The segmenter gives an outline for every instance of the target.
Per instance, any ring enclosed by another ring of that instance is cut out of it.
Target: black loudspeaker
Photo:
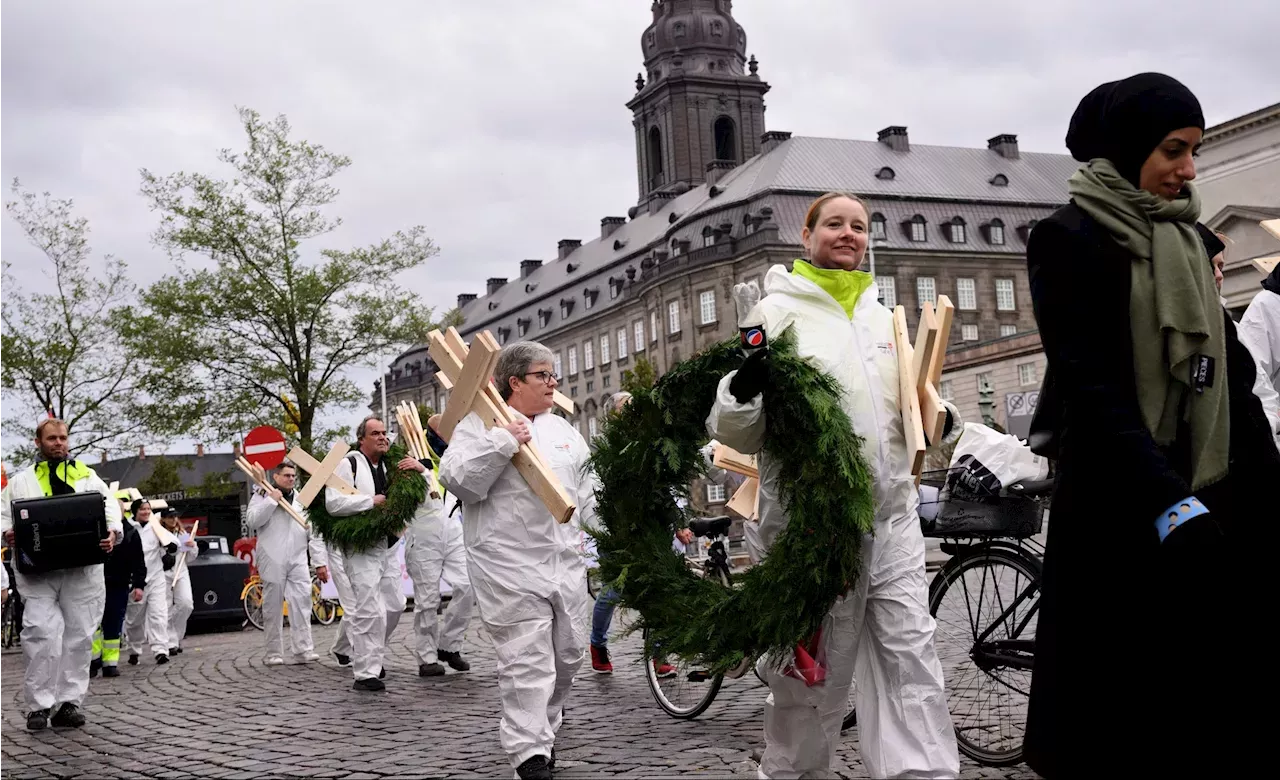
[[[17,568],[23,574],[37,574],[104,563],[109,555],[98,546],[108,535],[105,511],[105,497],[99,492],[86,492],[47,497],[14,500],[10,503],[14,525]]]

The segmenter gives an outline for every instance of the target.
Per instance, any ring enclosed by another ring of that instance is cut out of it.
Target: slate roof
[[[805,210],[816,195],[832,190],[858,194],[887,219],[887,249],[1023,254],[1026,245],[1016,228],[1043,217],[1066,201],[1066,180],[1080,165],[1066,154],[1024,153],[1011,160],[991,149],[916,145],[901,153],[882,142],[794,136],[726,173],[715,185],[702,184],[666,202],[661,209],[650,213],[644,207],[607,237],[586,241],[565,258],[548,261],[524,278],[518,278],[518,260],[512,259],[513,278],[491,294],[476,299],[463,307],[466,334],[482,328],[510,328],[510,340],[519,338],[517,320],[529,320],[527,339],[563,327],[625,301],[626,295],[610,298],[609,277],[624,279],[627,266],[635,266],[638,279],[641,261],[658,249],[670,252],[673,240],[688,241],[689,252],[703,248],[703,232],[729,222],[737,239],[748,232],[744,221],[770,207],[779,240],[798,245]],[[927,242],[908,242],[902,223],[919,214],[928,222]],[[951,244],[940,225],[958,216],[967,224],[967,242]],[[990,245],[978,227],[998,217],[1005,227],[1005,245]],[[419,345],[397,357],[396,368],[427,359]],[[544,332],[538,326],[538,311],[551,309],[550,322]],[[589,312],[584,305],[584,290],[599,291]],[[561,300],[574,302],[568,317],[561,317]],[[991,182],[999,175],[1008,180],[1002,186]],[[892,180],[880,172],[887,167],[893,170]]]
[[[230,480],[237,483],[246,481],[245,477],[235,466],[236,455],[232,453],[207,453],[200,458],[193,454],[183,455],[149,455],[143,459],[136,456],[111,460],[104,463],[87,462],[107,484],[118,481],[123,488],[134,487],[151,476],[157,461],[168,458],[184,459],[193,467],[189,470],[179,465],[178,473],[185,487],[195,487],[201,484],[206,475],[213,473],[229,473]]]

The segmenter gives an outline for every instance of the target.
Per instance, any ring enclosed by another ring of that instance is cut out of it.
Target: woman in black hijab
[[[1227,322],[1196,225],[1201,207],[1191,180],[1205,122],[1198,101],[1184,85],[1163,74],[1146,73],[1098,87],[1082,100],[1071,121],[1066,144],[1083,166],[1069,181],[1070,203],[1036,225],[1029,239],[1028,264],[1033,304],[1049,363],[1058,477],[1050,515],[1024,757],[1042,777],[1083,777],[1100,773],[1205,777],[1261,769],[1262,726],[1271,722],[1250,713],[1271,670],[1258,665],[1257,626],[1269,617],[1258,552],[1277,513],[1275,498],[1263,498],[1264,486],[1280,485],[1280,458],[1268,439],[1261,405],[1252,394],[1254,363]]]

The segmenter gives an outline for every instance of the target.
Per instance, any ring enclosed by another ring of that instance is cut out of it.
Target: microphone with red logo
[[[735,284],[732,293],[737,315],[741,350],[746,357],[754,353],[768,348],[768,341],[761,315],[755,310],[761,296],[758,284],[753,282]]]

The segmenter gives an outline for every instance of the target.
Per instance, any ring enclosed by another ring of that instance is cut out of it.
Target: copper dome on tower
[[[657,0],[652,6],[654,21],[645,31],[642,38],[642,49],[650,83],[665,78],[674,70],[689,74],[743,76],[746,63],[746,33],[732,16],[732,0]]]

